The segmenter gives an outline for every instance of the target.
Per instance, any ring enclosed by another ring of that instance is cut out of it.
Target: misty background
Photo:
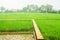
[[[24,12],[29,11],[36,11],[37,10],[39,12],[43,11],[41,12],[47,12],[47,7],[49,10],[49,11],[53,10],[54,11],[58,11],[59,10],[60,12],[60,0],[0,0],[0,12],[5,11],[26,11]],[[42,9],[42,10],[41,11],[41,9]]]

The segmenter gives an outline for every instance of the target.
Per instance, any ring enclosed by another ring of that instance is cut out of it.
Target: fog
[[[38,5],[39,6],[49,4],[53,5],[54,9],[59,10],[60,8],[60,0],[0,0],[0,6],[3,6],[7,9],[21,9],[26,6],[32,4]]]

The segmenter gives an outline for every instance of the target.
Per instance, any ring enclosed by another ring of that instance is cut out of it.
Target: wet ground
[[[16,35],[0,35],[0,40],[34,40],[34,38],[33,34],[20,34]]]

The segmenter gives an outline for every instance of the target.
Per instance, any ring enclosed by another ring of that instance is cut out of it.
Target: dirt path
[[[22,34],[18,35],[0,35],[0,40],[34,40],[33,35],[31,34]]]

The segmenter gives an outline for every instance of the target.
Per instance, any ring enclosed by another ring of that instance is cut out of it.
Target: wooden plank
[[[32,19],[33,23],[36,35],[36,39],[39,40],[44,40],[44,39],[38,27],[37,26],[37,25],[34,19],[33,20]]]

